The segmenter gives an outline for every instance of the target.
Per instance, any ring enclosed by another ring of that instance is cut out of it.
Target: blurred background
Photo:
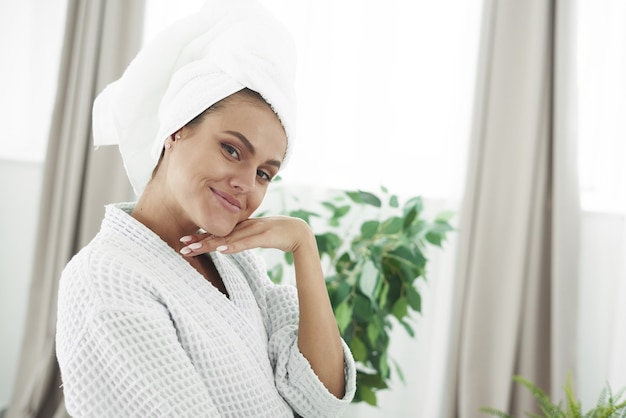
[[[392,342],[392,354],[403,367],[406,383],[396,381],[390,390],[379,393],[379,406],[354,405],[348,413],[354,417],[400,417],[477,416],[476,405],[520,409],[527,405],[509,377],[524,372],[558,397],[568,373],[584,406],[592,406],[607,382],[616,390],[626,385],[626,138],[626,2],[619,0],[570,1],[460,0],[433,1],[293,0],[261,0],[293,33],[299,54],[297,142],[293,158],[282,174],[282,184],[297,190],[357,189],[378,191],[382,185],[403,198],[421,194],[429,211],[454,210],[457,231],[441,250],[432,254],[428,285],[423,289],[423,313],[417,320],[415,339],[400,331]],[[30,309],[48,310],[49,304],[28,307],[33,294],[49,289],[36,285],[37,265],[43,257],[38,241],[57,242],[42,227],[48,209],[42,196],[52,192],[48,159],[67,164],[49,148],[54,110],[66,97],[59,91],[66,27],[81,13],[67,13],[82,2],[69,0],[10,0],[0,2],[0,49],[2,53],[0,111],[4,128],[0,149],[0,189],[5,203],[0,207],[0,410],[16,400],[15,388],[29,342],[25,330]],[[142,29],[134,37],[145,43],[171,22],[201,7],[201,0],[130,0],[141,9],[141,17],[128,25]],[[93,228],[100,224],[96,213]]]

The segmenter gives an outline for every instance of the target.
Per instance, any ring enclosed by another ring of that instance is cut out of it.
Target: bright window
[[[66,0],[21,0],[19,1],[0,1],[0,49],[3,59],[0,69],[0,113],[4,120],[0,152],[0,159],[40,162],[44,160],[53,105],[55,97],[66,10]]]
[[[581,193],[583,209],[604,212],[618,211],[624,213],[626,209],[626,3],[622,0],[578,1],[579,28],[578,35],[579,140]]]

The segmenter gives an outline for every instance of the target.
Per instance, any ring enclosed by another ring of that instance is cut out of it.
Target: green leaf
[[[280,283],[282,282],[283,274],[283,264],[279,263],[267,272],[269,277],[272,282],[276,283]]]
[[[387,253],[382,260],[384,275],[387,276],[393,277],[406,283],[412,285],[415,279],[420,276],[422,270],[420,266],[416,265],[412,259],[407,258],[397,255],[395,251],[392,253]]]
[[[319,234],[315,236],[316,238],[318,249],[320,255],[326,254],[333,258],[335,254],[337,249],[341,246],[342,242],[340,237],[336,233],[328,232],[323,234]]]
[[[454,217],[455,213],[454,211],[443,211],[439,213],[438,213],[436,217],[435,218],[435,222],[445,222],[447,223]]]
[[[418,292],[416,288],[413,286],[407,286],[407,292],[406,296],[407,298],[408,304],[411,308],[417,312],[421,312],[421,296]]]
[[[407,297],[400,297],[394,304],[392,308],[392,314],[399,320],[401,320],[407,315],[408,311],[408,302],[406,298]]]
[[[337,260],[335,264],[335,268],[337,272],[341,274],[345,271],[347,270],[351,270],[353,265],[353,262],[348,252],[344,252]]]
[[[320,217],[320,215],[314,212],[302,209],[298,209],[289,212],[289,216],[298,218],[302,219],[309,224],[310,224],[310,218],[313,217]]]
[[[534,384],[528,380],[520,376],[514,376],[513,379],[517,382],[523,384],[533,395],[537,399],[540,409],[548,416],[563,416],[562,412],[559,415],[560,406],[553,403],[548,395],[544,391]]]
[[[408,230],[411,226],[416,218],[418,214],[417,208],[413,207],[407,212],[405,212],[403,227],[404,230]]]
[[[403,227],[404,219],[395,216],[388,219],[382,224],[381,228],[381,232],[385,234],[395,234],[401,231]]]
[[[415,335],[415,333],[412,327],[406,321],[402,320],[398,322],[405,328],[405,329],[409,336],[414,337]]]
[[[410,246],[404,245],[400,245],[386,255],[396,257],[404,265],[412,270],[414,270],[413,274],[419,274],[425,267],[426,263],[426,259],[419,248],[414,245]]]
[[[399,203],[398,198],[396,195],[392,195],[389,200],[389,206],[393,208],[397,208],[399,207]]]
[[[394,364],[394,368],[400,379],[402,383],[406,383],[405,379],[404,374],[401,369],[399,364],[394,360],[392,360],[393,364]]]
[[[410,199],[405,203],[404,208],[404,216],[406,217],[407,214],[414,208],[415,208],[417,214],[421,213],[423,209],[423,202],[421,196],[417,196]]]
[[[435,232],[429,232],[425,235],[425,239],[432,244],[441,248],[443,239],[441,235]]]
[[[387,192],[388,194],[388,190],[387,187],[386,187],[383,185],[380,186],[382,192],[386,194]]]
[[[336,211],[337,206],[331,202],[325,201],[320,203],[323,204],[321,205],[328,209],[332,212],[334,213],[335,209]]]
[[[294,262],[293,257],[293,253],[291,252],[285,252],[284,254],[284,258],[287,264],[289,265],[293,265]]]
[[[329,292],[331,297],[331,301],[333,306],[337,306],[346,300],[349,295],[352,288],[349,284],[345,282],[337,283],[330,287],[333,289]]]
[[[344,301],[339,305],[335,311],[335,315],[339,330],[342,335],[346,328],[351,321],[353,308],[348,302],[349,301]]]
[[[377,345],[376,344],[376,341],[378,337],[380,332],[380,328],[378,324],[374,322],[370,322],[367,326],[367,335],[368,339],[373,346]]]
[[[388,362],[387,359],[387,352],[386,350],[382,352],[382,353],[379,360],[379,365],[378,369],[379,369],[382,376],[386,378],[390,375]]]
[[[437,221],[428,227],[425,237],[427,241],[435,245],[440,247],[442,243],[445,238],[447,233],[453,229],[447,222],[441,221]]]
[[[370,299],[374,300],[374,291],[378,283],[379,271],[374,264],[369,258],[364,264],[362,268],[360,276],[358,281],[359,287],[363,294],[370,298]]]
[[[339,207],[332,203],[327,201],[321,203],[325,208],[329,209],[332,213],[332,220],[339,221],[337,220],[345,215],[350,211],[351,207],[350,205],[344,205]]]
[[[363,204],[367,204],[376,207],[380,208],[382,204],[381,200],[375,195],[369,192],[359,190],[355,192],[350,191],[346,192],[349,198],[356,203]]]
[[[380,310],[383,310],[386,305],[387,305],[387,301],[389,290],[390,287],[388,282],[384,281],[381,292],[378,299],[379,301],[378,305]]]
[[[346,205],[339,207],[335,210],[334,217],[335,218],[339,218],[344,216],[350,211],[351,207],[350,205]]]
[[[373,237],[376,233],[380,224],[379,222],[374,220],[364,222],[361,226],[361,234],[363,238],[368,239]]]
[[[367,350],[366,346],[363,342],[359,337],[356,336],[352,338],[349,344],[350,349],[354,358],[356,361],[365,362],[367,359]]]
[[[355,317],[365,322],[371,321],[373,314],[372,306],[370,302],[366,297],[362,295],[357,293],[352,300],[353,306],[353,312]]]
[[[363,385],[361,386],[357,386],[357,390],[359,391],[360,398],[365,402],[370,405],[374,406],[378,405],[377,404],[376,394],[367,386]]]
[[[383,377],[379,374],[369,374],[362,372],[358,371],[356,378],[357,386],[365,386],[372,387],[378,389],[384,389],[388,387],[386,382]]]
[[[568,376],[565,386],[566,399],[567,399],[568,412],[571,416],[576,417],[582,415],[581,404],[576,399],[573,392],[571,381],[571,376]]]

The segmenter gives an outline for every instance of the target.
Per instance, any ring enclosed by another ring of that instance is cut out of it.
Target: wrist
[[[317,255],[318,253],[317,244],[315,236],[309,225],[305,221],[298,219],[299,223],[299,227],[298,234],[299,238],[296,244],[292,250],[294,257],[297,253],[314,251]]]

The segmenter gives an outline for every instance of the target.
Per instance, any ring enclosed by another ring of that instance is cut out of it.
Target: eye
[[[238,150],[234,147],[228,144],[225,143],[221,144],[221,145],[224,151],[230,156],[236,159],[240,159],[240,155]]]
[[[263,180],[267,182],[270,182],[272,179],[271,175],[266,172],[262,170],[257,170],[257,176],[258,176]]]

